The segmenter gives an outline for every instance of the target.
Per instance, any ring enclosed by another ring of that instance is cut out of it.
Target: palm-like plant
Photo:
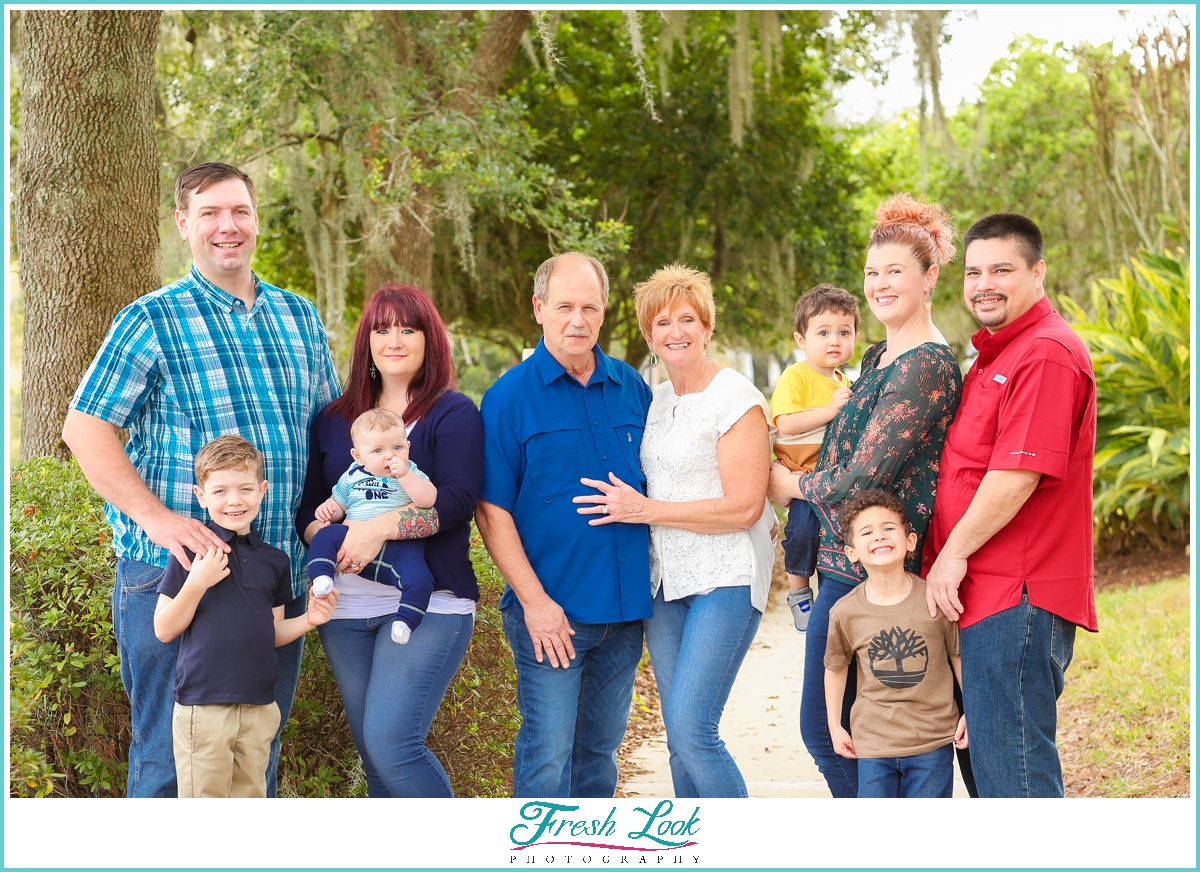
[[[1098,423],[1094,500],[1098,545],[1107,550],[1121,550],[1141,539],[1157,547],[1186,540],[1190,514],[1190,269],[1186,252],[1180,250],[1159,254],[1142,251],[1117,278],[1098,281],[1091,290],[1092,315],[1068,298],[1060,297],[1059,302],[1090,349],[1097,379]]]

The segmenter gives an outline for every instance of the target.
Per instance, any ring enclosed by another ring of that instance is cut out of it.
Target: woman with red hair
[[[378,290],[365,307],[355,339],[345,392],[318,414],[311,425],[309,466],[295,526],[306,543],[321,525],[314,514],[351,462],[350,424],[371,407],[390,410],[404,418],[410,444],[410,457],[438,488],[434,508],[425,510],[408,507],[366,520],[345,522],[350,528],[340,553],[337,582],[340,595],[333,618],[322,627],[321,640],[341,693],[352,735],[363,762],[370,797],[451,797],[453,792],[443,767],[424,743],[434,716],[465,655],[472,633],[479,591],[469,555],[470,520],[482,486],[482,420],[472,400],[456,391],[449,338],[441,316],[428,296],[412,287],[389,283]],[[387,540],[425,538],[425,558],[434,578],[434,589],[425,618],[403,646],[389,635],[401,593],[395,588],[352,574],[376,556]]]
[[[931,518],[941,450],[961,396],[961,376],[952,350],[931,319],[932,300],[940,268],[955,255],[950,217],[939,205],[921,202],[902,192],[879,206],[870,236],[864,271],[864,295],[873,314],[886,327],[886,339],[866,350],[851,398],[828,426],[814,472],[796,474],[777,462],[771,466],[769,494],[774,503],[786,506],[791,499],[807,499],[822,525],[817,565],[818,589],[806,634],[800,725],[802,737],[835,798],[858,796],[857,760],[839,756],[833,750],[824,687],[824,662],[831,607],[866,578],[862,566],[848,559],[839,527],[840,504],[859,491],[878,487],[902,501],[919,539],[904,563],[908,571],[919,576],[923,541]],[[847,730],[855,689],[848,681],[840,721]]]

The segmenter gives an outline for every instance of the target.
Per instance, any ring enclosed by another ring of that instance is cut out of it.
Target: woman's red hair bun
[[[902,191],[882,203],[875,211],[875,224],[871,231],[869,248],[894,242],[909,244],[926,270],[934,263],[941,265],[946,263],[955,256],[954,231],[949,213],[936,203],[926,203]]]

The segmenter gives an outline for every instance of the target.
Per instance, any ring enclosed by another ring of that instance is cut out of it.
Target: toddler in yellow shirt
[[[806,357],[781,373],[772,396],[772,417],[779,434],[774,447],[776,458],[793,472],[813,472],[827,426],[851,397],[848,380],[837,368],[852,358],[860,322],[858,298],[844,289],[821,283],[801,296],[794,310],[795,341]],[[788,602],[798,633],[806,630],[814,594],[808,582],[815,570],[821,525],[806,500],[796,499],[790,503],[783,545],[789,588]]]

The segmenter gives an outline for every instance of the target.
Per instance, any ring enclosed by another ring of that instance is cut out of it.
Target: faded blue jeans
[[[112,600],[113,626],[118,644],[122,682],[130,699],[132,724],[126,797],[176,797],[177,785],[173,751],[172,718],[174,701],[173,686],[180,639],[161,643],[154,634],[153,616],[158,599],[157,587],[165,568],[121,557],[118,561]],[[267,776],[267,796],[274,797],[277,792],[277,772],[280,749],[280,736],[289,716],[298,683],[303,642],[302,638],[276,650],[279,656],[279,674],[275,688],[275,699],[281,714],[280,729],[272,743]],[[285,606],[285,613],[289,618],[304,613],[306,601],[302,596]]]
[[[172,721],[175,668],[180,642],[179,638],[164,644],[154,634],[153,617],[159,594],[157,588],[166,569],[138,561],[122,558],[118,560],[112,599],[113,627],[117,639],[122,681],[131,703],[131,735],[126,797],[177,797],[177,785],[173,751]]]
[[[717,588],[707,593],[665,602],[661,588],[653,599],[653,617],[644,621],[647,643],[659,692],[666,732],[675,798],[748,797],[745,781],[718,732],[721,716],[735,679],[759,625],[762,615],[751,605],[750,588],[746,585]]]
[[[333,619],[318,628],[324,650],[338,685],[353,738],[363,763],[370,798],[452,797],[451,784],[441,763],[425,744],[434,717],[465,656],[473,633],[474,615],[428,613],[406,644],[397,644],[389,635],[395,614],[366,619]]]
[[[550,666],[548,657],[537,663],[520,603],[516,600],[504,610],[504,629],[513,653],[518,678],[517,700],[522,719],[514,750],[514,797],[576,798],[612,798],[618,778],[616,754],[627,727],[637,666],[643,649],[642,621],[593,624],[571,621],[575,634],[571,639],[576,655],[567,668]]]
[[[1057,701],[1064,687],[1065,672],[1072,660],[1076,625],[1029,603],[1027,593],[1023,593],[1021,603],[960,630],[964,702],[969,734],[971,762],[980,798],[1032,797],[1063,797],[1064,791],[1060,761],[1056,745]]]
[[[858,796],[857,760],[840,757],[834,750],[828,727],[824,685],[824,658],[829,627],[829,612],[839,599],[853,591],[853,586],[819,573],[817,595],[813,605],[806,634],[800,722],[801,735],[805,745],[825,779],[834,798],[853,798]],[[857,682],[856,669],[848,670],[841,723],[848,731],[850,709],[856,697]]]

